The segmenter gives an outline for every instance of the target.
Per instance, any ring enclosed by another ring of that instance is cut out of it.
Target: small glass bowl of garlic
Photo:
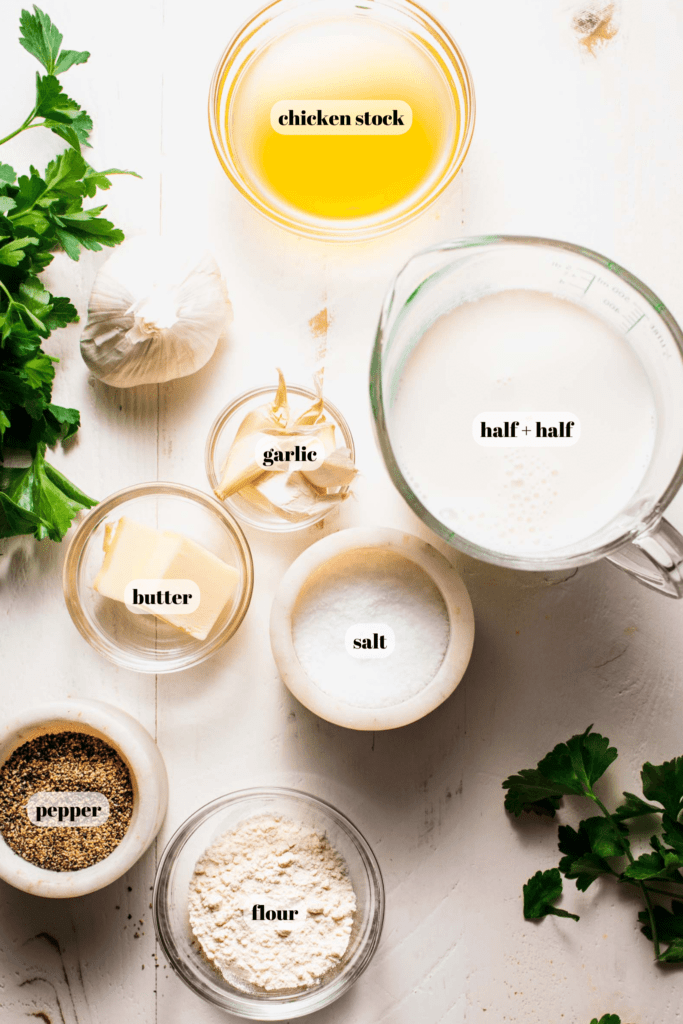
[[[321,392],[298,386],[287,386],[279,370],[279,385],[257,388],[241,394],[221,411],[211,427],[205,451],[206,472],[212,491],[237,519],[257,529],[274,532],[287,532],[302,529],[320,521],[347,498],[356,472],[354,443],[348,424],[338,409],[323,397]],[[304,458],[313,455],[315,465],[305,463]]]

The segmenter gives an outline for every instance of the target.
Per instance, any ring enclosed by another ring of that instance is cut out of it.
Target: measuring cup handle
[[[683,537],[667,520],[662,519],[658,524],[609,556],[608,560],[634,577],[647,586],[673,598],[683,598]]]

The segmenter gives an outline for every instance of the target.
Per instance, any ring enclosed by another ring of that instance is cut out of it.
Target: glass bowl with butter
[[[271,532],[288,532],[302,529],[317,523],[337,508],[348,495],[355,473],[355,447],[349,426],[339,410],[331,403],[308,388],[285,384],[281,374],[279,385],[255,388],[238,396],[219,413],[210,429],[205,452],[205,466],[208,480],[214,494],[235,517],[249,526]],[[328,472],[327,465],[313,472],[300,471],[284,472],[284,464],[273,465],[262,472],[254,461],[259,440],[281,446],[286,436],[299,444],[299,452],[312,448],[312,441],[322,445],[321,457],[340,456],[339,463]],[[284,408],[289,424],[286,435],[263,423],[263,415],[279,418]],[[294,428],[299,419],[315,420],[317,425]],[[279,399],[284,388],[284,401]]]
[[[253,585],[253,566],[249,546],[238,524],[216,499],[192,488],[174,483],[154,482],[125,488],[101,502],[80,522],[68,550],[62,574],[66,605],[76,626],[93,648],[117,665],[141,673],[167,673],[185,670],[207,659],[234,635],[249,607]]]

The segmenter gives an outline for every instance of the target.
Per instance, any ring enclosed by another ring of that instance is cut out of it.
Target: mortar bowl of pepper
[[[168,784],[165,764],[153,739],[140,723],[124,711],[99,701],[68,699],[27,709],[0,727],[0,879],[30,894],[52,898],[69,898],[94,892],[115,881],[133,866],[151,845],[161,826],[168,802]]]

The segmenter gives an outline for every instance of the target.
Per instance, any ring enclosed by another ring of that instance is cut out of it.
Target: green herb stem
[[[36,115],[36,108],[34,107],[30,114],[25,120],[22,125],[13,132],[12,132],[2,139],[0,139],[0,145],[2,145],[31,127],[35,127],[39,126],[38,124],[32,125],[31,123]]]
[[[621,833],[613,816],[591,788],[587,794],[596,804],[607,819],[611,824],[623,847],[625,855],[631,864],[636,863],[631,851],[630,844]],[[641,891],[647,909],[656,959],[660,959],[660,947],[654,912],[649,890],[642,881],[636,881]]]
[[[646,905],[651,928],[656,961],[660,959],[660,950],[659,939],[655,921],[654,912],[649,890],[642,881],[640,886]]]
[[[612,872],[618,877],[620,882],[627,883],[639,888],[644,885],[648,892],[666,897],[670,899],[675,899],[677,894],[649,885],[645,882],[621,876],[616,872]],[[670,884],[683,884],[683,883],[676,883],[672,881]]]
[[[46,70],[36,76],[36,97],[31,111],[20,126],[0,140],[0,146],[33,127],[49,130],[69,145],[50,162],[42,175],[33,167],[23,176],[8,164],[0,163],[0,203],[3,224],[0,241],[0,347],[0,463],[3,447],[31,451],[33,458],[29,467],[4,467],[0,484],[0,538],[31,533],[37,539],[62,540],[78,512],[96,504],[45,460],[45,451],[75,434],[81,424],[78,411],[51,402],[55,359],[43,350],[43,341],[54,331],[78,320],[77,311],[67,297],[51,294],[40,277],[59,249],[76,262],[82,250],[99,251],[123,241],[123,233],[101,215],[104,206],[84,208],[84,199],[110,187],[109,173],[128,173],[114,169],[97,173],[80,154],[92,130],[92,120],[77,102],[64,93],[59,76],[73,66],[87,62],[88,51],[62,50],[62,35],[44,11],[34,5],[32,13],[23,9],[20,19],[20,43]]]
[[[642,906],[637,916],[641,931],[653,944],[656,963],[683,965],[683,755],[660,764],[644,763],[640,774],[644,799],[630,792],[623,792],[624,800],[612,814],[594,791],[594,786],[619,755],[607,737],[594,732],[591,724],[585,731],[557,744],[532,768],[521,769],[503,781],[506,810],[518,817],[526,811],[555,816],[566,795],[584,796],[602,813],[580,821],[577,829],[563,823],[558,828],[558,845],[562,858],[557,868],[536,872],[523,888],[525,918],[533,920],[547,916],[562,894],[562,877],[575,880],[578,890],[586,891],[598,877],[610,876],[639,888]],[[652,815],[662,815],[661,834],[652,835],[649,842],[653,852],[634,854],[627,820]],[[599,1024],[616,1024],[608,1015]],[[621,859],[619,872],[609,862]]]

